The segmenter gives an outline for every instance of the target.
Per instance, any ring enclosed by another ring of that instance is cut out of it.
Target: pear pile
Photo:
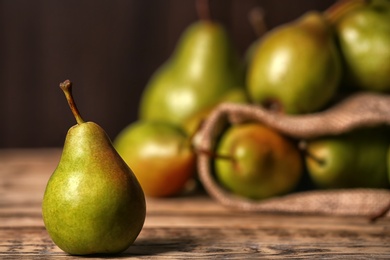
[[[197,1],[200,19],[187,27],[179,40],[173,54],[151,77],[140,100],[139,119],[129,125],[119,133],[114,141],[114,145],[123,158],[134,171],[146,195],[153,197],[164,197],[175,196],[184,192],[189,185],[194,179],[196,172],[196,154],[193,149],[191,139],[205,117],[220,103],[227,102],[244,103],[248,102],[244,82],[244,67],[233,45],[232,40],[223,25],[211,19],[208,8],[207,1]]]
[[[189,25],[180,38],[172,55],[154,73],[145,87],[139,106],[139,119],[122,130],[114,141],[114,146],[136,175],[147,196],[163,197],[180,195],[191,180],[196,179],[196,160],[198,152],[192,145],[192,138],[211,111],[223,102],[249,104],[262,107],[275,113],[283,113],[297,116],[326,110],[343,98],[359,91],[370,91],[385,95],[390,94],[390,0],[339,0],[323,12],[309,11],[292,21],[267,31],[249,46],[243,58],[239,57],[228,32],[222,24],[212,19],[207,0],[197,0],[199,20]],[[295,191],[305,182],[310,189],[352,188],[357,187],[386,188],[390,187],[390,128],[386,125],[355,129],[342,135],[330,136],[307,140],[297,140],[282,134],[265,125],[249,122],[243,125],[229,125],[216,141],[215,151],[206,151],[211,156],[216,179],[221,186],[238,195],[253,199],[263,199]]]

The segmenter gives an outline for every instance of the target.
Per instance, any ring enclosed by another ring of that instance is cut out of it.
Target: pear
[[[301,178],[303,170],[302,165],[302,158],[299,149],[293,144],[291,140],[283,136],[274,130],[261,124],[255,123],[232,125],[222,136],[220,141],[217,146],[215,164],[215,173],[218,180],[222,186],[233,193],[246,198],[255,199],[263,199],[283,194],[293,190],[297,185]]]
[[[340,0],[328,9],[326,13],[334,27],[341,52],[345,69],[344,78],[344,83],[353,89],[353,87],[363,90],[382,92],[390,92],[390,1],[386,0],[380,0],[364,1],[360,0],[340,1]]]
[[[47,184],[43,199],[42,212],[45,226],[54,243],[65,252],[73,255],[106,254],[120,253],[129,247],[135,240],[143,227],[146,211],[145,197],[141,187],[132,171],[115,150],[108,136],[100,126],[93,122],[85,122],[80,115],[72,97],[72,84],[67,80],[60,85],[65,95],[78,124],[70,128],[66,136],[62,154],[58,165]]]
[[[389,130],[381,127],[375,128],[364,128],[355,130],[341,135],[331,136],[326,136],[308,141],[306,149],[306,164],[309,175],[317,187],[324,188],[354,188],[358,187],[379,188],[384,188],[389,186],[387,170],[387,151],[390,143],[389,136]]]
[[[144,89],[140,103],[139,119],[144,120],[165,121],[183,127],[190,118],[201,111],[217,105],[222,102],[225,94],[233,89],[239,88],[244,89],[244,68],[233,46],[230,38],[223,25],[210,19],[201,19],[193,23],[183,32],[171,57],[154,73]]]
[[[114,146],[122,157],[134,171],[144,191],[146,196],[155,197],[164,197],[176,195],[183,191],[194,175],[195,169],[195,155],[192,149],[190,140],[186,133],[180,128],[167,122],[145,121],[140,120],[129,125],[120,132],[114,141]]]
[[[269,109],[289,114],[300,114],[314,112],[321,109],[331,101],[337,91],[341,75],[341,67],[339,55],[330,26],[321,13],[312,11],[305,14],[293,22],[281,25],[269,31],[262,37],[255,50],[248,66],[247,79],[248,94],[252,102],[259,104]]]

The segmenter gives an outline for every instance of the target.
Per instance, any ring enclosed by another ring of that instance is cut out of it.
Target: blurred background
[[[0,0],[0,148],[62,147],[67,130],[76,123],[58,84],[68,78],[73,82],[75,99],[84,119],[96,122],[103,127],[112,139],[127,125],[137,119],[139,99],[144,88],[153,73],[171,54],[180,35],[187,26],[197,20],[194,0],[93,0],[83,1],[69,0],[65,1],[55,0]],[[211,11],[214,18],[224,24],[230,34],[238,52],[242,55],[251,43],[257,38],[248,20],[249,11],[255,7],[262,7],[265,11],[265,21],[269,29],[292,20],[309,10],[324,10],[335,0],[297,0],[211,0]]]

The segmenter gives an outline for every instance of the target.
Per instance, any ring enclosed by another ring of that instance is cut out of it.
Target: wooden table
[[[145,225],[136,242],[122,255],[108,257],[112,259],[120,258],[143,259],[208,259],[212,258],[231,259],[252,259],[256,258],[275,259],[304,259],[308,258],[343,259],[390,259],[390,217],[385,217],[372,224],[364,217],[337,217],[325,216],[237,212],[222,206],[205,194],[193,195],[167,199],[147,199],[148,210]],[[44,227],[41,215],[41,202],[45,186],[59,159],[61,149],[38,149],[36,150],[0,150],[0,259],[71,259],[76,258],[66,254],[53,244]],[[100,258],[96,256],[87,259]]]

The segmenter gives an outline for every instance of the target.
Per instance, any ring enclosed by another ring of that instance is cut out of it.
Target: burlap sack
[[[217,139],[227,124],[238,124],[250,121],[259,122],[267,125],[288,136],[299,139],[315,138],[323,135],[344,133],[356,128],[384,124],[390,125],[390,96],[371,93],[358,93],[341,101],[334,106],[324,111],[316,113],[296,116],[273,113],[254,105],[245,105],[225,103],[220,105],[211,113],[195,136],[193,145],[200,151],[213,151]],[[206,191],[212,197],[224,205],[241,210],[267,212],[275,212],[313,214],[351,215],[370,216],[380,211],[390,203],[390,191],[385,189],[354,189],[332,190],[316,190],[292,193],[287,195],[258,201],[251,200],[236,196],[223,188],[218,184],[213,174],[212,158],[203,152],[198,154],[198,164],[199,178]],[[388,211],[386,216],[390,216]]]

